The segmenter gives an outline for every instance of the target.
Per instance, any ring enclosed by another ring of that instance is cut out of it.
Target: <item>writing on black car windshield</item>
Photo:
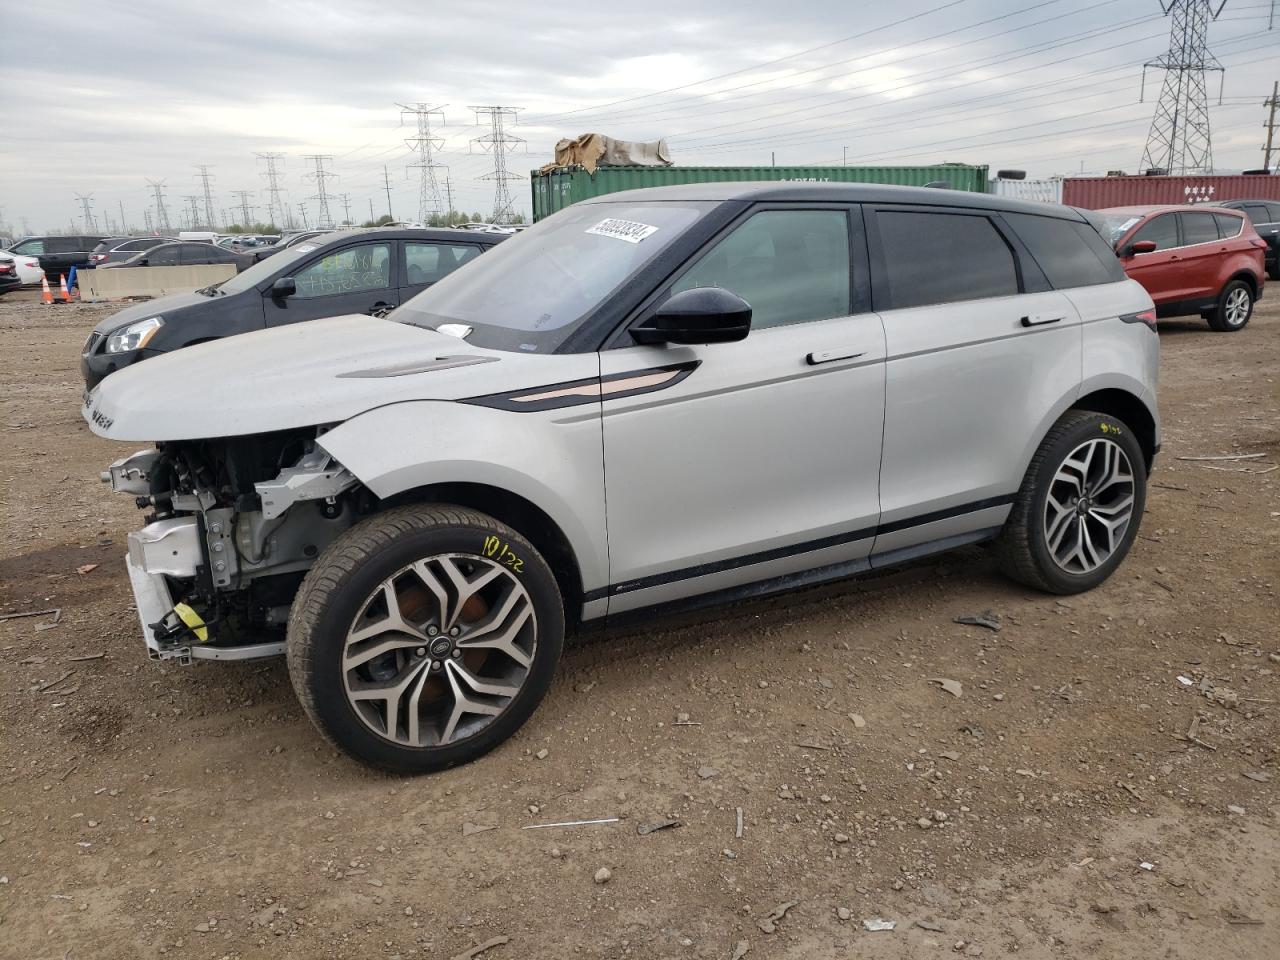
[[[574,205],[503,243],[406,303],[393,315],[395,320],[433,329],[448,323],[460,323],[474,328],[467,341],[483,347],[551,352],[587,316],[703,214],[706,204],[640,204],[620,202]]]

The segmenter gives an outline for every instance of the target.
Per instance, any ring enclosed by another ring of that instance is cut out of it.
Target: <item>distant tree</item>
[[[363,222],[359,225],[363,228],[368,228],[384,226],[394,221],[394,217],[389,214],[384,214],[376,219]]]

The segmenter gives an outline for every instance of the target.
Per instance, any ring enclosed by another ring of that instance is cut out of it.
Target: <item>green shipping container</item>
[[[537,221],[578,201],[626,190],[706,182],[751,181],[853,182],[916,186],[937,182],[948,182],[953,189],[984,193],[988,191],[988,167],[960,164],[942,164],[934,166],[895,166],[873,167],[842,166],[820,167],[781,166],[747,167],[700,167],[696,166],[640,167],[633,166],[599,167],[593,176],[581,167],[559,168],[543,176],[533,171],[531,178],[533,219]]]

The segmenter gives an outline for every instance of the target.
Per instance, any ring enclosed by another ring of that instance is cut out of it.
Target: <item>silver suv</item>
[[[729,183],[626,192],[567,207],[380,319],[352,315],[258,332],[171,353],[114,374],[87,396],[83,415],[99,436],[156,443],[112,465],[105,478],[151,513],[130,539],[127,562],[147,647],[154,659],[239,659],[285,653],[297,695],[321,732],[353,757],[384,769],[417,773],[467,761],[496,746],[526,722],[549,687],[566,631],[628,615],[817,583],[988,540],[1014,579],[1060,595],[1094,588],[1115,570],[1135,538],[1160,437],[1155,399],[1158,353],[1153,303],[1079,211],[958,192],[841,184]]]

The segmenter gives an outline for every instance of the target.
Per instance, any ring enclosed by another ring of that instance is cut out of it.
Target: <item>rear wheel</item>
[[[563,643],[564,618],[561,598],[553,574],[537,551],[520,535],[483,513],[437,505],[399,508],[363,521],[335,541],[311,569],[292,606],[287,642],[289,672],[298,697],[315,726],[337,747],[365,764],[399,773],[423,773],[470,761],[501,744],[528,719],[548,689]]]
[[[1086,411],[1068,411],[1049,432],[1033,457],[997,547],[1003,570],[1014,579],[1047,592],[1067,594],[1090,590],[1109,577],[1126,555],[1137,532],[1144,508],[1147,478],[1142,450],[1127,425],[1113,417]]]
[[[1252,313],[1254,301],[1252,289],[1246,282],[1237,279],[1229,282],[1221,291],[1216,308],[1207,317],[1210,327],[1217,332],[1235,332],[1244,328],[1248,323]]]

